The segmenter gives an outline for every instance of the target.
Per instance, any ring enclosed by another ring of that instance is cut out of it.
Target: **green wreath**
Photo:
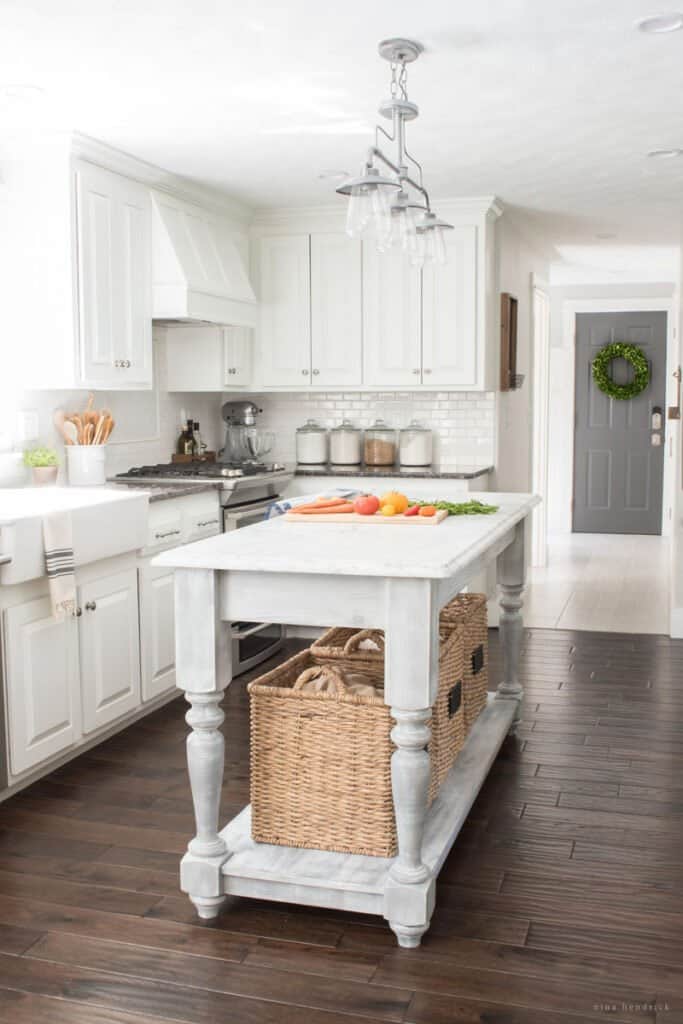
[[[627,400],[636,396],[646,389],[650,382],[650,370],[648,362],[642,350],[637,345],[621,342],[616,342],[605,345],[599,352],[592,362],[592,373],[595,383],[602,392],[617,400]],[[615,384],[610,374],[612,361],[617,358],[622,358],[631,364],[634,370],[634,378],[630,383],[622,385]]]

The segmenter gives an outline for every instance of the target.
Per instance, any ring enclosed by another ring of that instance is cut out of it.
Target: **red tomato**
[[[379,501],[377,497],[373,495],[362,495],[355,499],[353,503],[354,509],[355,512],[361,515],[373,515],[379,510]]]
[[[404,516],[416,516],[419,512],[420,506],[415,505],[406,509],[404,513],[403,512]]]

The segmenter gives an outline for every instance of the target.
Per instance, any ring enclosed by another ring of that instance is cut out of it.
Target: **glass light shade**
[[[446,249],[443,230],[440,226],[436,225],[430,232],[434,237],[433,245],[434,249],[434,258],[436,263],[442,266],[446,264]]]
[[[381,185],[372,188],[372,220],[378,251],[384,251],[390,242],[392,231],[392,217],[390,203],[390,198],[393,194],[393,188]]]
[[[418,268],[422,267],[425,262],[425,240],[423,232],[417,232],[414,237],[414,242],[411,249],[409,249],[409,257],[411,265]]]
[[[347,210],[346,227],[347,234],[352,238],[361,237],[367,230],[373,215],[373,205],[372,194],[365,185],[353,187],[350,191]]]

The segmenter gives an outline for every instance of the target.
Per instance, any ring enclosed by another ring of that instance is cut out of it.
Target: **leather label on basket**
[[[484,668],[484,649],[483,644],[480,644],[471,654],[472,673],[476,675]]]
[[[448,715],[450,719],[457,713],[461,705],[462,695],[462,684],[459,680],[451,689],[448,694]]]

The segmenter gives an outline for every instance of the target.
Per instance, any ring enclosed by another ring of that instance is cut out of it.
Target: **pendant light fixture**
[[[391,66],[390,97],[380,105],[379,113],[392,122],[391,133],[378,124],[375,130],[375,144],[369,148],[361,173],[338,187],[336,192],[349,197],[345,230],[350,236],[373,240],[379,253],[401,246],[413,265],[419,267],[426,263],[446,263],[446,250],[443,233],[454,226],[439,218],[432,210],[428,193],[423,184],[422,167],[406,149],[406,123],[419,115],[418,105],[409,100],[407,92],[407,65],[416,60],[423,50],[421,43],[401,38],[391,38],[379,43],[379,53]],[[395,145],[395,157],[391,160],[380,147],[380,137]],[[384,174],[376,167],[376,163],[383,165]]]

